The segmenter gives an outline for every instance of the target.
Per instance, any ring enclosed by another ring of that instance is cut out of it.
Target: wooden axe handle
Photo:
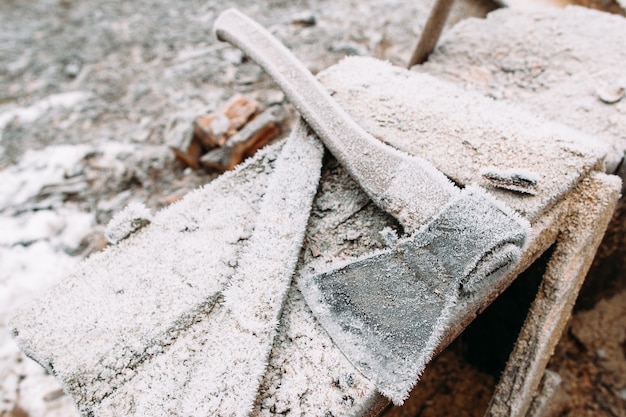
[[[435,216],[445,204],[460,192],[447,178],[426,160],[410,155],[384,144],[365,131],[337,103],[301,62],[283,45],[260,25],[236,10],[230,9],[221,14],[215,23],[214,29],[218,39],[226,41],[237,47],[263,68],[285,93],[294,106],[327,147],[368,195],[380,208],[394,216],[409,233],[415,231]]]

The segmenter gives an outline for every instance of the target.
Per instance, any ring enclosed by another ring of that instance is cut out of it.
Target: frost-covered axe
[[[377,140],[356,124],[303,65],[286,48],[259,25],[236,10],[227,10],[215,22],[215,31],[219,39],[227,41],[239,48],[262,67],[284,91],[286,95],[326,146],[375,203],[398,220],[408,237],[400,239],[390,248],[317,275],[299,277],[299,286],[313,312],[338,346],[354,366],[374,382],[381,393],[401,404],[418,379],[425,365],[432,357],[445,327],[449,308],[476,289],[502,276],[518,262],[528,233],[528,223],[511,210],[497,202],[477,186],[469,186],[461,190],[426,160],[404,153]]]

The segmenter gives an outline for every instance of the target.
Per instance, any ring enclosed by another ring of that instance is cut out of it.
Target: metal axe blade
[[[432,357],[447,319],[446,314],[462,293],[489,283],[511,269],[519,261],[529,228],[528,222],[500,204],[478,187],[457,188],[428,161],[405,153],[382,143],[363,130],[333,99],[305,67],[279,42],[257,23],[232,8],[222,13],[215,23],[215,31],[219,39],[232,43],[260,65],[282,89],[310,126],[357,183],[380,208],[394,216],[411,236],[394,248],[316,276],[302,276],[299,285],[311,309],[346,357],[371,380],[384,395],[401,404],[417,381],[426,362]]]
[[[485,199],[480,190],[474,189],[465,193],[448,207],[421,232],[400,241],[395,247],[365,257],[345,265],[337,265],[328,272],[300,277],[299,286],[313,312],[334,341],[357,368],[373,380],[379,390],[397,403],[401,403],[433,355],[448,322],[448,311],[459,298],[459,294],[472,292],[477,285],[486,285],[500,277],[520,259],[520,248],[525,239],[525,229],[518,227],[510,227],[511,223],[507,212]],[[494,226],[488,233],[481,225],[486,221]]]

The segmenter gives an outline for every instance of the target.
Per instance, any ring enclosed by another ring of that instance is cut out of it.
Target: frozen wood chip
[[[262,118],[257,117],[259,105],[256,101],[246,96],[236,95],[229,100],[219,111],[196,117],[193,123],[193,136],[186,151],[172,147],[176,159],[184,165],[194,169],[205,168],[222,172],[231,169],[279,134],[278,124],[284,117],[284,112],[280,109],[280,118],[276,117],[276,110],[265,111],[266,116]],[[273,106],[269,109],[275,109],[281,106]]]
[[[535,195],[538,193],[536,188],[539,182],[539,178],[537,174],[524,169],[504,169],[493,167],[489,167],[481,170],[481,174],[485,179],[489,181],[489,184],[495,187],[525,194]]]
[[[240,95],[236,95],[225,104],[220,111],[197,117],[194,122],[194,134],[200,141],[204,145],[207,150],[223,145],[228,137],[236,132],[240,129],[251,119],[258,113],[258,103],[254,100],[248,97]]]
[[[247,123],[252,118],[257,114],[258,108],[258,103],[253,99],[243,96],[238,95],[230,99],[224,106],[221,112],[230,120],[229,135],[234,133]]]
[[[233,142],[233,145],[227,166],[229,171],[237,165],[250,156],[252,156],[255,152],[266,144],[280,133],[280,129],[277,124],[272,122],[264,126],[244,141],[237,142]]]
[[[200,162],[204,168],[214,170],[218,172],[222,172],[226,171],[225,165],[224,161],[228,159],[227,149],[223,148],[217,148],[210,151],[205,154],[200,158]]]
[[[200,168],[199,160],[203,152],[202,145],[195,135],[191,140],[189,145],[187,151],[183,151],[175,147],[171,147],[171,149],[175,155],[176,159],[184,165],[192,168],[196,169]]]
[[[221,113],[210,113],[212,114],[200,116],[195,119],[193,124],[194,130],[194,137],[198,139],[206,149],[211,149],[223,145],[227,137],[230,127],[230,121],[227,116]]]
[[[282,106],[277,105],[271,107],[260,115],[253,119],[238,132],[230,136],[222,148],[215,149],[209,152],[200,158],[200,162],[205,168],[214,169],[220,171],[230,170],[245,159],[255,153],[258,149],[266,144],[280,133],[278,125],[284,117],[284,111]]]
[[[316,26],[317,20],[315,14],[309,10],[300,12],[292,17],[292,24],[307,27]]]

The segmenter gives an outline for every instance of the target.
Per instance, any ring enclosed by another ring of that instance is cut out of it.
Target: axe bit
[[[301,115],[331,152],[378,207],[395,217],[408,235],[392,247],[320,274],[299,276],[298,284],[311,310],[335,343],[356,368],[372,381],[380,392],[397,404],[401,404],[417,381],[426,364],[433,356],[450,317],[450,309],[478,288],[500,278],[519,261],[529,230],[528,222],[475,185],[459,189],[429,162],[416,156],[406,154],[379,141],[359,126],[335,101],[306,68],[277,40],[258,24],[233,8],[220,14],[214,26],[217,37],[234,45],[259,64],[282,89]]]

